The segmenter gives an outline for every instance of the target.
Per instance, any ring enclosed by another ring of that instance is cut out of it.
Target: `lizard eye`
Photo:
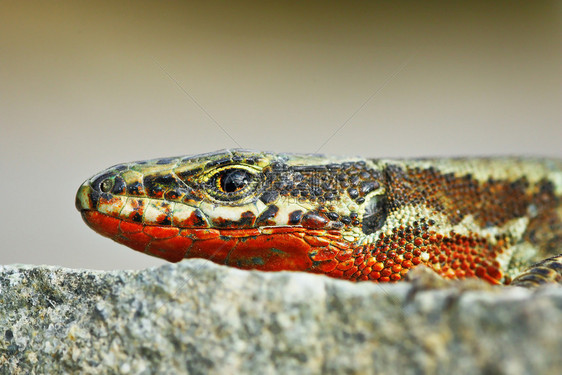
[[[237,167],[227,167],[216,172],[208,179],[208,193],[218,200],[225,201],[235,201],[247,197],[258,185],[260,179],[258,174],[246,169]]]
[[[228,194],[237,192],[243,189],[248,186],[252,179],[252,175],[248,172],[242,169],[232,169],[223,171],[217,175],[217,187],[223,192]]]

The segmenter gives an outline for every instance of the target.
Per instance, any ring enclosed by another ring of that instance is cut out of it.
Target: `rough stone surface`
[[[478,283],[437,283],[421,271],[414,281],[396,284],[352,283],[303,273],[261,273],[236,270],[197,260],[140,271],[103,272],[52,267],[16,265],[0,267],[0,374],[84,373],[155,374],[258,373],[302,373],[345,374],[381,373],[502,374],[562,374],[562,287],[551,286],[532,291],[514,287],[488,287]]]

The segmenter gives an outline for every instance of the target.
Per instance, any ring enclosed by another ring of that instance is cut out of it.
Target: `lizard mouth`
[[[301,226],[283,226],[236,229],[194,228],[179,228],[170,226],[148,225],[118,218],[94,210],[82,209],[81,215],[88,226],[98,233],[135,250],[176,263],[184,258],[204,258],[217,263],[245,269],[255,269],[265,271],[291,270],[296,271],[321,272],[335,268],[334,257],[342,250],[330,244],[336,240],[342,246],[341,232],[332,230],[328,231],[316,230],[312,231]]]

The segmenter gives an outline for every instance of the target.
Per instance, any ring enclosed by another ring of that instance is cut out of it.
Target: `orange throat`
[[[135,250],[176,263],[184,258],[204,258],[217,263],[244,269],[255,269],[265,271],[276,271],[287,270],[326,273],[336,268],[337,262],[334,257],[343,250],[329,244],[338,239],[341,245],[341,235],[339,231],[312,230],[297,226],[270,227],[237,229],[177,228],[168,226],[146,225],[113,217],[96,211],[84,210],[82,216],[87,225],[98,233]]]
[[[264,271],[300,271],[326,274],[327,276],[351,280],[398,281],[412,268],[423,263],[445,278],[457,278],[478,277],[492,284],[501,283],[503,276],[496,256],[501,252],[502,244],[491,246],[485,238],[455,234],[441,235],[431,231],[413,233],[402,228],[389,235],[382,234],[374,242],[360,245],[344,240],[341,230],[312,229],[301,226],[283,226],[235,229],[186,228],[158,225],[149,225],[117,218],[91,210],[83,210],[82,215],[86,223],[95,231],[135,250],[176,263],[184,258],[203,258],[219,264],[245,269],[254,269]]]

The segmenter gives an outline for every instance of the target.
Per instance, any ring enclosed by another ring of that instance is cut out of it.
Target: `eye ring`
[[[251,170],[237,166],[232,166],[230,167],[222,168],[211,175],[207,181],[207,192],[214,198],[221,201],[236,201],[244,198],[254,191],[257,187],[260,180],[260,175]]]

